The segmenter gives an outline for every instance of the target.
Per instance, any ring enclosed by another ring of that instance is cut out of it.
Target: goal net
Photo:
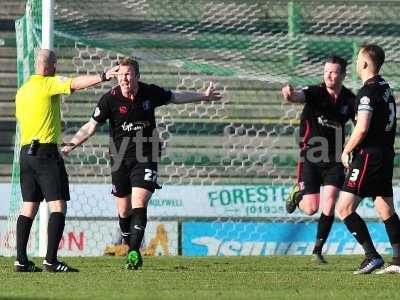
[[[59,1],[55,0],[55,47],[58,57],[57,71],[59,75],[72,76],[98,73],[114,65],[124,56],[133,56],[140,62],[141,80],[175,90],[204,90],[209,81],[213,81],[225,98],[220,102],[164,106],[157,110],[158,131],[163,142],[163,152],[159,168],[159,181],[164,187],[155,193],[149,205],[149,224],[143,247],[148,254],[221,255],[309,254],[314,240],[317,216],[307,217],[299,212],[289,215],[285,213],[284,200],[294,182],[298,152],[297,141],[300,106],[282,104],[280,89],[287,82],[297,87],[322,81],[323,60],[334,53],[348,60],[349,66],[345,85],[355,90],[362,85],[355,76],[354,62],[360,43],[375,42],[384,47],[387,57],[382,74],[396,90],[400,82],[397,73],[399,61],[399,3],[387,1],[300,1],[162,0]],[[107,244],[113,244],[118,234],[115,204],[111,195],[111,181],[108,154],[108,126],[104,125],[82,146],[65,159],[70,179],[71,197],[65,231],[60,248],[60,255],[102,255]],[[16,22],[18,54],[18,82],[19,86],[33,71],[34,54],[41,41],[41,0],[27,0],[26,15]],[[98,100],[116,81],[78,92],[62,100],[63,137],[66,141],[89,119]],[[336,223],[326,248],[327,253],[356,253],[360,250],[341,224]],[[18,139],[16,139],[8,230],[12,234],[21,201],[18,178]],[[362,216],[372,218],[371,231],[382,249],[389,244],[377,222],[369,200],[360,207]],[[30,252],[37,255],[38,239],[36,226],[31,237]],[[12,243],[0,250],[6,255],[13,255]]]

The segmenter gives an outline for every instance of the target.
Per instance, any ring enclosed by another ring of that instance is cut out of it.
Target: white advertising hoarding
[[[250,217],[277,218],[307,217],[298,210],[294,214],[288,215],[285,210],[285,200],[290,190],[291,186],[279,185],[209,185],[205,186],[187,185],[166,185],[160,190],[156,190],[149,204],[148,211],[149,217],[161,218],[166,217],[231,217],[246,218]],[[71,184],[71,200],[68,205],[68,217],[116,217],[117,213],[114,199],[110,192],[111,186],[104,184]],[[371,199],[364,199],[359,206],[358,212],[362,217],[377,218]],[[0,216],[6,216],[9,204],[9,197],[4,197],[0,202]],[[394,186],[394,200],[396,209],[400,209],[400,186]],[[10,187],[3,184],[0,188],[1,195],[10,195]],[[314,217],[318,217],[317,213]]]
[[[100,221],[86,220],[67,220],[66,223],[63,236],[59,246],[59,256],[103,256],[106,246],[115,243],[116,237],[119,233],[118,222],[113,220],[104,220]],[[149,221],[146,228],[145,235],[141,251],[147,255],[160,256],[162,255],[173,256],[178,254],[178,222],[157,222]],[[4,251],[10,251],[15,254],[16,241],[15,234],[15,227],[7,231],[7,225],[5,220],[0,220],[0,249]],[[36,238],[34,235],[35,230],[32,230],[32,235],[28,244],[28,252],[31,252],[35,246]]]

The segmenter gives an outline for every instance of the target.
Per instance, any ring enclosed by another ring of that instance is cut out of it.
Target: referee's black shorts
[[[378,196],[387,197],[393,197],[393,192],[392,183],[394,160],[394,150],[387,147],[371,147],[353,151],[353,157],[350,166],[342,191],[348,192],[361,197],[374,197]]]
[[[70,200],[68,176],[65,167],[63,158],[60,155],[56,144],[40,144],[36,156],[28,155],[29,144],[22,146],[20,152],[20,183],[23,201],[28,202],[41,202],[44,198],[47,202],[57,200]]]

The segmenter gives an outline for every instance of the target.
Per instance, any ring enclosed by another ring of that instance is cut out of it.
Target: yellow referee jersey
[[[60,94],[71,94],[71,85],[72,79],[59,76],[54,76],[32,75],[18,90],[16,96],[16,117],[19,124],[20,130],[21,145],[30,144],[33,139],[39,139],[39,143],[59,143],[61,134],[61,125]]]

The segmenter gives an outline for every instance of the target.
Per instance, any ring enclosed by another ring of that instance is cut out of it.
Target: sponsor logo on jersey
[[[124,122],[121,127],[124,132],[138,131],[150,126],[150,123],[146,121],[141,121],[137,122],[133,122],[135,123],[129,122],[131,123]]]
[[[121,114],[125,114],[129,111],[128,110],[126,106],[120,106],[119,109],[119,113]]]
[[[317,120],[318,120],[318,122],[321,126],[335,129],[337,127],[335,122],[329,120],[323,116],[319,116]]]

